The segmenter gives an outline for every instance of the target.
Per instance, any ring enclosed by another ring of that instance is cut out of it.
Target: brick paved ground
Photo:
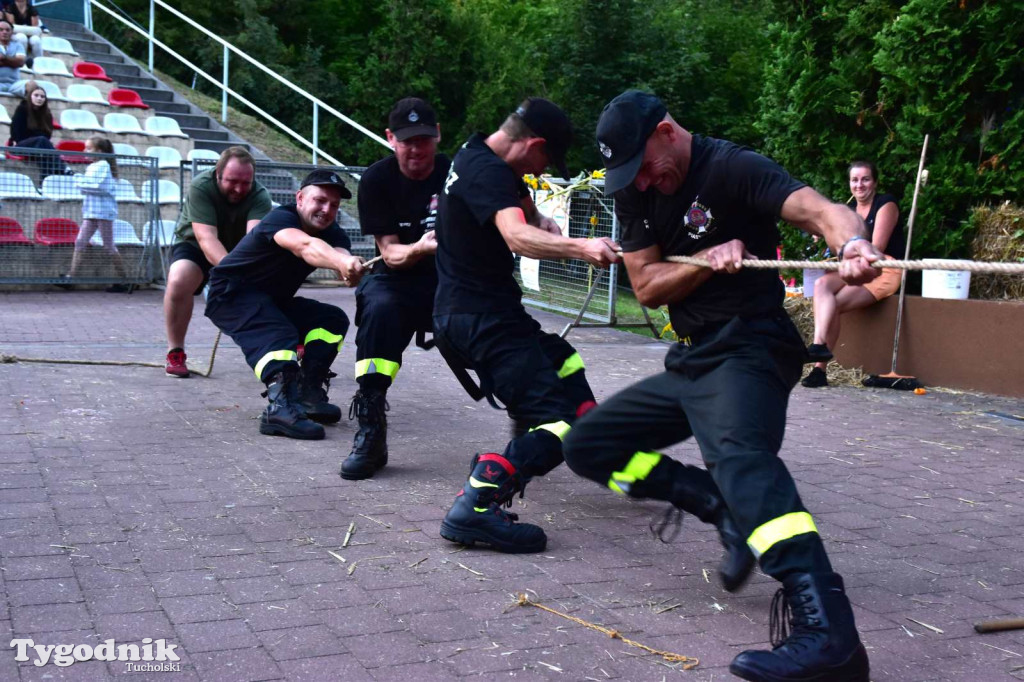
[[[259,436],[260,388],[231,342],[221,347],[212,379],[171,380],[158,369],[27,364],[0,365],[0,649],[0,680],[106,680],[124,675],[124,665],[94,661],[62,667],[18,663],[6,643],[19,636],[54,645],[165,638],[180,647],[181,673],[133,673],[133,680],[433,680],[484,675],[521,680],[725,680],[730,659],[747,645],[764,646],[774,582],[760,575],[736,597],[704,579],[720,556],[714,532],[689,519],[675,544],[660,544],[646,530],[663,505],[625,501],[562,468],[532,485],[517,512],[546,528],[551,540],[544,554],[514,557],[457,548],[438,537],[438,525],[476,450],[502,448],[507,427],[503,415],[467,399],[434,354],[411,350],[390,400],[391,465],[374,480],[352,483],[337,477],[338,464],[350,448],[354,427],[345,420],[318,443]],[[792,399],[784,455],[849,590],[877,681],[1024,680],[1024,631],[978,636],[970,628],[975,619],[1024,614],[1024,506],[1024,424],[989,413],[1024,414],[1022,402],[932,391],[927,396],[850,389],[797,390]],[[1,294],[0,352],[29,356],[160,361],[164,352],[159,291],[125,296],[83,292]],[[590,330],[572,333],[599,398],[658,370],[666,347],[622,332]],[[601,634],[535,609],[510,606],[514,593],[526,591],[541,601],[656,648],[700,657],[698,669],[680,672]],[[189,339],[192,368],[205,367],[215,330],[198,314]],[[345,407],[354,388],[352,343],[342,350],[333,396]],[[311,294],[353,310],[351,291],[317,290]],[[692,444],[671,451],[689,462],[698,458]],[[356,528],[348,547],[340,548],[351,522]]]

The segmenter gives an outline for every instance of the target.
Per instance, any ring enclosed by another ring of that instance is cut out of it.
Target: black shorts
[[[201,269],[203,277],[202,281],[194,293],[195,296],[201,294],[209,279],[209,273],[213,266],[208,261],[203,251],[197,246],[190,242],[184,241],[174,244],[172,248],[169,266],[179,260],[187,260],[193,262]]]

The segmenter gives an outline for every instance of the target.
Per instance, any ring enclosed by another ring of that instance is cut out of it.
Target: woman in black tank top
[[[825,369],[839,336],[841,313],[866,307],[895,293],[900,286],[901,274],[899,270],[884,270],[876,279],[862,286],[846,285],[834,271],[816,280],[813,293],[815,324],[814,341],[808,349],[811,358],[818,361],[801,383],[804,387],[815,388],[828,385]],[[878,193],[878,177],[876,165],[867,161],[854,161],[848,169],[850,190],[853,196],[848,204],[865,222],[871,242],[889,258],[903,258],[906,246],[905,237],[899,220],[900,214],[896,199],[891,195]]]

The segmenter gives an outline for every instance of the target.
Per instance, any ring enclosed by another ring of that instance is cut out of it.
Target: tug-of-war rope
[[[873,261],[872,266],[878,269],[921,270],[964,271],[982,274],[1024,274],[1024,263],[1000,262],[986,262],[965,260],[943,259],[911,260],[887,260]],[[744,268],[765,269],[808,269],[815,268],[823,270],[837,271],[841,264],[837,261],[778,260],[744,259],[739,262]],[[670,262],[709,267],[710,263],[704,259],[685,256],[668,256],[664,259]]]
[[[614,639],[618,639],[631,646],[639,648],[649,653],[660,656],[666,661],[672,663],[682,663],[681,669],[686,670],[694,668],[699,664],[699,658],[658,650],[622,636],[618,631],[598,625],[530,600],[526,593],[519,593],[516,604],[520,606],[531,606],[554,614],[571,621],[602,633]]]

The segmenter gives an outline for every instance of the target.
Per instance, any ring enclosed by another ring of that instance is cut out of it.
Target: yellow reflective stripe
[[[310,331],[305,338],[304,345],[307,345],[313,341],[323,341],[329,344],[337,344],[339,350],[340,350],[344,337],[341,335],[334,334],[323,328],[318,328]]]
[[[500,487],[496,484],[484,482],[477,479],[471,476],[469,480],[471,487],[476,488],[497,488]]]
[[[296,352],[292,350],[278,350],[265,354],[257,363],[254,369],[257,379],[262,381],[262,373],[267,364],[275,360],[284,361],[297,361],[298,357]]]
[[[751,550],[758,558],[776,544],[800,534],[819,532],[809,512],[793,512],[776,518],[761,525],[749,536],[747,543]]]
[[[490,509],[486,507],[474,507],[474,511],[475,511],[479,513],[484,513],[486,512]]]
[[[607,486],[618,494],[627,494],[628,485],[640,480],[644,480],[661,459],[662,454],[653,452],[635,452],[622,471],[613,472]],[[621,482],[627,484],[625,489],[620,486]]]
[[[563,421],[558,422],[543,424],[530,429],[530,431],[541,430],[545,430],[553,434],[561,440],[563,440],[565,435],[568,433],[571,427],[567,422]]]
[[[400,368],[399,363],[380,358],[368,358],[356,362],[355,367],[355,378],[357,379],[362,376],[375,373],[387,375],[394,380]]]
[[[557,373],[558,378],[565,378],[585,368],[583,360],[579,353],[577,351],[567,359]]]

